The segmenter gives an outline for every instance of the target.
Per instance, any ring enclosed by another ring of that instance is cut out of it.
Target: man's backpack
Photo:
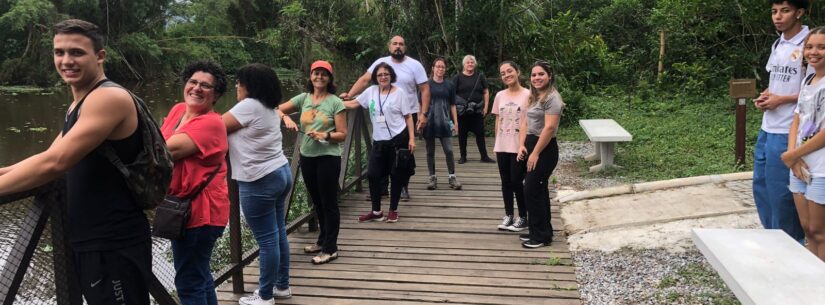
[[[150,111],[143,100],[135,95],[131,91],[127,90],[133,98],[138,114],[138,128],[142,141],[142,148],[132,163],[124,164],[118,156],[111,145],[105,142],[98,148],[98,152],[108,159],[121,173],[137,204],[143,209],[153,209],[162,201],[167,193],[172,177],[173,161],[157,123],[152,116]],[[109,87],[123,87],[111,81],[107,81],[100,86]]]

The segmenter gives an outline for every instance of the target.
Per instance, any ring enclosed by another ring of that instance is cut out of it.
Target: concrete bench
[[[613,163],[615,152],[615,143],[632,141],[632,135],[612,119],[594,119],[590,120],[579,120],[579,124],[585,132],[589,139],[595,145],[595,152],[591,155],[585,156],[585,160],[590,161],[601,160],[600,164],[590,167],[589,172],[597,172],[608,168],[615,165]]]
[[[825,303],[825,263],[781,230],[745,229],[692,229],[692,237],[695,244],[743,305],[756,304],[792,304],[796,305]]]

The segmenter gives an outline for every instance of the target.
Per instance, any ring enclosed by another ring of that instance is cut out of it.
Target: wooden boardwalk
[[[556,235],[552,246],[530,250],[522,248],[516,233],[495,230],[504,213],[496,164],[479,163],[474,143],[470,138],[470,161],[456,167],[459,179],[464,185],[463,190],[455,191],[448,187],[445,160],[439,147],[436,151],[436,166],[439,179],[438,190],[426,191],[427,169],[423,140],[416,150],[417,168],[410,184],[411,200],[399,204],[399,223],[358,223],[357,216],[370,210],[370,203],[364,200],[366,192],[349,194],[341,202],[341,229],[339,237],[339,258],[332,263],[316,266],[310,263],[311,256],[302,252],[303,247],[314,242],[318,234],[304,230],[289,235],[291,254],[290,282],[293,293],[292,299],[276,300],[277,304],[446,304],[582,304],[560,219],[557,206],[552,206],[552,220]],[[244,270],[245,289],[250,292],[257,289],[258,267],[254,262]],[[231,283],[220,287],[218,296],[221,304],[237,304],[238,295],[231,293]],[[388,200],[384,200],[384,210],[388,210]],[[456,158],[459,153],[454,143]]]

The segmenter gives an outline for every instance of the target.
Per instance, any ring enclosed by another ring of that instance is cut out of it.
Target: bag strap
[[[127,167],[119,157],[113,147],[108,142],[104,141],[98,148],[97,151],[101,154],[127,179],[130,177],[130,172]],[[132,92],[116,83],[112,82],[108,79],[104,79],[96,85],[96,87],[102,85],[107,82],[111,82],[113,86],[126,90],[130,95],[135,105],[138,118],[138,126],[136,132],[141,128],[141,116],[149,115],[149,111],[144,104],[142,104],[137,96]],[[150,144],[143,143],[144,146]]]
[[[206,181],[200,185],[198,187],[195,192],[188,196],[189,199],[193,199],[197,197],[201,192],[213,179],[217,174],[221,168],[223,163],[220,163],[216,168],[210,175]]]
[[[477,77],[473,87],[470,92],[466,99],[467,103],[471,102],[470,101],[470,97],[472,96],[472,94],[477,86],[479,81],[482,76],[481,72],[477,72]]]

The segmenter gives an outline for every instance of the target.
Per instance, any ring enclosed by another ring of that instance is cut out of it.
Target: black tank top
[[[125,179],[109,161],[95,149],[87,155],[66,173],[67,184],[68,218],[68,237],[75,251],[104,251],[122,248],[150,240],[149,223],[141,208],[135,203],[125,183]],[[126,163],[133,162],[142,146],[139,123],[135,132],[126,138],[119,140],[104,140],[112,146],[120,158]],[[83,101],[81,101],[66,118],[63,130],[63,136],[70,130],[77,121]],[[111,82],[102,85],[108,86]]]

